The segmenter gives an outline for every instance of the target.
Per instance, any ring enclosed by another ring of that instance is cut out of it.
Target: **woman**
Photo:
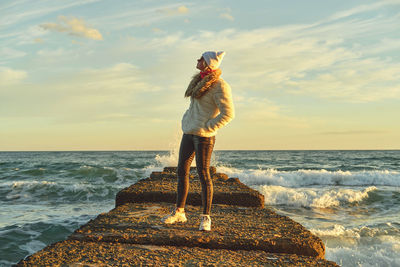
[[[187,221],[184,210],[186,199],[188,194],[190,166],[195,155],[197,170],[202,188],[202,213],[200,216],[200,225],[199,230],[206,231],[211,231],[211,224],[210,213],[213,194],[213,186],[209,170],[211,156],[215,141],[215,136],[218,130],[229,122],[234,118],[234,109],[232,99],[230,86],[220,77],[221,73],[219,67],[224,56],[225,52],[208,51],[203,53],[201,58],[197,60],[197,68],[201,71],[194,76],[185,93],[185,97],[190,97],[190,107],[184,114],[182,120],[182,125],[183,135],[180,146],[177,176],[178,174],[177,197],[176,209],[173,212],[162,219],[163,223],[169,224]]]

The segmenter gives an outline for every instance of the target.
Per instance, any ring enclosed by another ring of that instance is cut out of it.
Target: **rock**
[[[213,182],[215,180],[221,180],[225,181],[229,179],[229,178],[226,174],[222,173],[216,173],[212,175]]]
[[[163,172],[157,172],[155,171],[150,174],[150,178],[155,179],[157,179],[162,178],[163,174]]]
[[[212,232],[198,232],[200,207],[186,206],[186,215],[189,221],[184,224],[165,225],[160,221],[163,216],[169,214],[174,205],[165,203],[127,203],[112,210],[108,213],[99,215],[98,217],[74,232],[69,238],[72,239],[87,242],[99,241],[164,246],[195,247],[214,249],[245,250],[260,250],[271,253],[282,253],[293,254],[323,258],[325,251],[322,241],[301,225],[287,217],[279,215],[269,209],[253,208],[244,208],[226,205],[212,205]]]
[[[215,249],[211,249],[195,247],[159,246],[153,245],[143,245],[123,243],[95,242],[89,242],[73,240],[68,240],[55,243],[19,262],[16,266],[96,266],[195,266],[292,266],[339,266],[332,262],[312,257],[295,255],[295,254],[274,254],[261,251],[254,251]]]
[[[117,193],[116,200],[116,207],[126,203],[161,202],[176,203],[177,179],[175,173],[165,172],[153,172],[149,178],[141,180]],[[219,173],[213,173],[213,188],[214,192],[213,199],[213,204],[223,204],[250,207],[264,207],[264,196],[257,191],[248,187],[242,183],[236,178],[228,178],[227,174]],[[189,188],[189,192],[186,203],[190,205],[196,205],[198,206],[202,204],[201,197],[201,185],[197,175],[190,180]]]
[[[175,175],[177,171],[177,167],[164,167],[163,172],[168,173],[175,173]],[[216,173],[216,167],[212,166],[210,166],[210,174],[212,175]],[[190,167],[190,172],[193,174],[195,174],[197,171],[196,167]]]
[[[165,172],[153,172],[150,174],[150,178],[155,179],[172,179],[176,180],[177,178],[175,173]]]

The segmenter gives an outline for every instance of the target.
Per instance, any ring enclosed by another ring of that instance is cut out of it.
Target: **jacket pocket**
[[[213,119],[211,119],[207,121],[206,121],[205,125],[205,129],[208,131],[213,132],[214,131],[214,127],[211,125],[211,121]]]

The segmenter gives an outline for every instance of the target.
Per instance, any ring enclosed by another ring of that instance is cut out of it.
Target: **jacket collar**
[[[213,85],[214,84],[219,81],[220,76],[222,72],[220,69],[216,69],[216,70],[212,72],[203,78],[201,78],[201,74],[199,73],[193,76],[193,77],[185,93],[185,97],[189,97],[200,98],[206,93],[210,90]]]

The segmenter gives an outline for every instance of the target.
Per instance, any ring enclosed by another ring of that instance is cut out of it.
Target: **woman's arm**
[[[206,124],[206,126],[210,131],[214,131],[219,129],[230,122],[235,116],[234,107],[232,97],[231,89],[228,83],[221,81],[220,87],[216,91],[213,96],[214,101],[219,109],[220,113],[214,118],[209,120]]]

